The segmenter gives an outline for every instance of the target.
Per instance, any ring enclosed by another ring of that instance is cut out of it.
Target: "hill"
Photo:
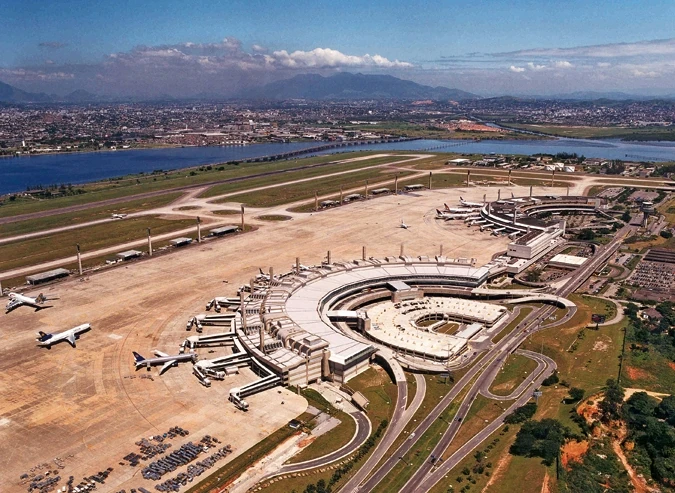
[[[273,82],[258,88],[253,88],[240,92],[237,97],[243,99],[311,99],[317,100],[334,99],[403,99],[408,100],[421,99],[444,100],[459,100],[476,99],[480,97],[464,91],[442,87],[432,87],[386,75],[372,75],[345,73],[340,73],[327,77],[316,74],[306,74],[298,75],[292,78]]]
[[[0,81],[0,102],[16,103],[21,102],[46,102],[51,101],[51,97],[49,95],[42,93],[30,93],[19,89],[15,87]]]

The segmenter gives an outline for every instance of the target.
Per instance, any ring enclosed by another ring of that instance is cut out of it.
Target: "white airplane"
[[[406,229],[406,230],[410,228],[410,226],[405,224],[405,223],[402,218],[401,221],[400,228]]]
[[[478,203],[466,201],[460,196],[460,202],[462,206],[474,208],[480,207],[484,207],[482,203]]]
[[[21,306],[29,306],[34,308],[38,311],[49,306],[43,306],[43,303],[48,300],[45,296],[41,293],[35,298],[18,293],[10,292],[8,296],[8,302],[6,306],[6,314]]]
[[[127,214],[115,213],[112,214],[112,219],[123,219],[127,217]]]
[[[68,341],[74,349],[76,346],[76,340],[79,339],[79,334],[90,330],[92,328],[88,322],[68,330],[58,333],[51,334],[40,331],[38,333],[38,338],[35,340],[38,342],[38,346],[47,347],[47,349],[51,349],[51,345],[63,341]]]
[[[444,208],[445,206],[444,212],[459,213],[473,212],[473,208],[465,207],[450,207],[446,204],[444,202]]]
[[[135,352],[133,352],[134,357],[135,369],[138,370],[139,368],[146,367],[149,371],[152,366],[161,364],[163,365],[159,373],[162,374],[172,366],[177,366],[178,362],[190,361],[194,364],[197,360],[197,354],[191,352],[171,356],[155,349],[154,354],[158,357],[152,358],[146,358]]]

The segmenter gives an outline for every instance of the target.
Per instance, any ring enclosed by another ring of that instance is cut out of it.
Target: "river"
[[[316,147],[316,142],[282,143],[221,147],[197,147],[112,151],[86,153],[54,154],[37,156],[0,158],[0,194],[23,191],[41,184],[77,184],[160,169],[170,170],[251,158]],[[367,145],[326,150],[315,154],[326,154],[364,150],[390,151],[397,150],[494,154],[519,154],[528,155],[540,153],[554,154],[564,152],[598,158],[651,161],[675,161],[675,142],[626,142],[611,140],[556,139],[552,140],[486,140],[476,141],[454,140],[421,140]]]

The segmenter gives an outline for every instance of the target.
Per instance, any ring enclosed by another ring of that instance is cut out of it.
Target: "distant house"
[[[650,320],[654,321],[658,321],[662,319],[663,315],[653,307],[651,307],[643,311],[643,317],[647,318]]]

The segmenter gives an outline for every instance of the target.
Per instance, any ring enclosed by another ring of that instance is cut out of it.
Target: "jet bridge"
[[[217,347],[234,345],[233,337],[237,337],[235,331],[229,332],[206,335],[194,336],[190,336],[180,345],[184,352],[186,347],[191,350],[202,347]]]
[[[218,313],[220,313],[222,307],[224,307],[228,310],[232,310],[233,311],[239,309],[241,302],[240,298],[236,297],[232,298],[224,297],[216,297],[208,302],[206,305],[206,311],[210,311],[212,307]]]
[[[235,316],[235,312],[226,312],[228,313],[206,314],[200,314],[190,318],[186,325],[186,330],[189,331],[195,325],[197,332],[202,332],[203,325],[212,326],[219,326],[232,327]]]

